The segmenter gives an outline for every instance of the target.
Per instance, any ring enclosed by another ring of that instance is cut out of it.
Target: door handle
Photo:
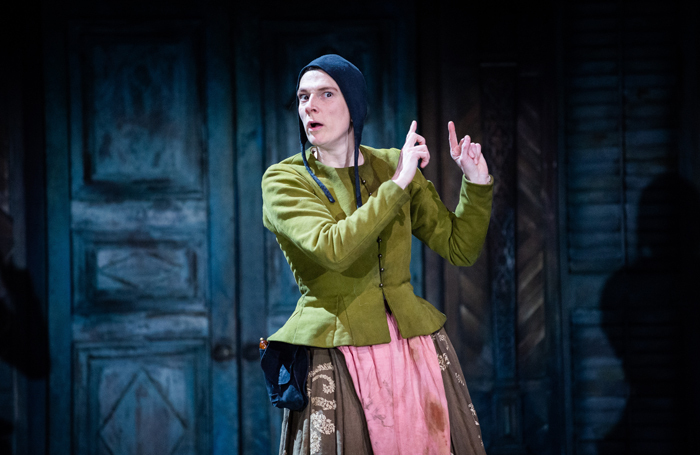
[[[225,342],[221,342],[216,344],[212,351],[212,356],[215,361],[220,362],[229,361],[235,357],[235,352],[231,345]]]

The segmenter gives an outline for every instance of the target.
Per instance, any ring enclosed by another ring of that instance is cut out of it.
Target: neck
[[[336,168],[344,168],[354,166],[354,132],[351,127],[347,136],[342,142],[336,146],[315,146],[312,151],[316,159],[325,165]],[[359,153],[358,158],[358,165],[362,165],[364,161],[363,153]]]

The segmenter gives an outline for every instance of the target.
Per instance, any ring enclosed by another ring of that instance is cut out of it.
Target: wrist
[[[399,175],[399,177],[392,178],[392,181],[395,183],[403,190],[406,188],[409,182],[407,181],[403,181],[406,179],[402,179]]]
[[[491,184],[492,180],[490,174],[487,174],[483,176],[481,175],[471,177],[465,174],[466,179],[470,182],[475,184],[486,185]]]

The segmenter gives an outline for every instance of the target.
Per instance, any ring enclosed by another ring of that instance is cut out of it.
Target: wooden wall
[[[686,281],[698,276],[698,217],[697,168],[697,148],[683,143],[697,126],[691,106],[696,105],[697,74],[688,72],[688,48],[698,39],[687,35],[688,13],[679,2],[572,2],[563,10],[562,101],[562,208],[562,301],[564,321],[570,321],[567,355],[570,359],[574,453],[687,453],[696,421],[685,405],[696,400],[697,370],[687,368],[698,342],[686,324],[697,324],[698,293]]]

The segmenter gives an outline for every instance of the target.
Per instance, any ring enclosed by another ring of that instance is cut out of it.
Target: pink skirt
[[[417,454],[450,454],[450,430],[448,408],[439,362],[434,343],[429,335],[405,339],[401,337],[395,318],[387,312],[387,321],[391,336],[391,343],[363,347],[347,346],[337,347],[343,354],[356,391],[363,408],[374,455]]]

